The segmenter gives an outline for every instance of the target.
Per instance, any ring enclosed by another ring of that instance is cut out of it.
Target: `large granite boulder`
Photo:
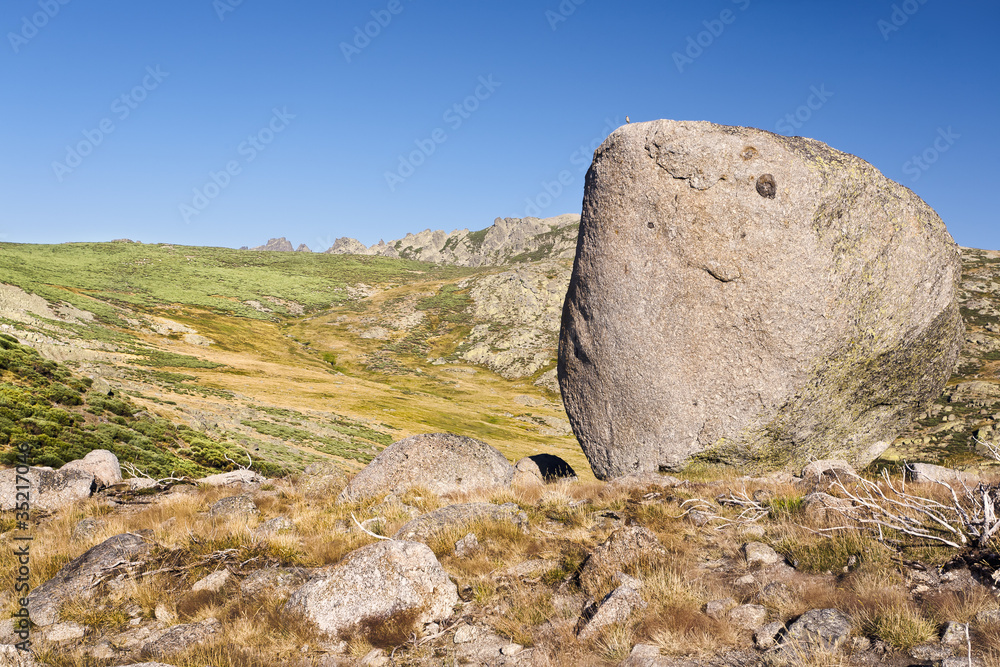
[[[61,469],[62,471],[79,470],[92,475],[99,487],[109,487],[122,481],[122,474],[119,461],[116,455],[107,450],[99,449],[88,453],[81,459],[68,462]]]
[[[869,463],[941,391],[955,364],[964,333],[955,294],[961,271],[959,251],[938,215],[910,190],[890,180],[865,161],[810,139],[780,136],[755,129],[663,120],[619,127],[597,151],[587,177],[574,271],[564,306],[559,352],[559,381],[570,421],[597,477],[607,479],[638,471],[678,470],[695,461],[759,469],[797,469],[813,459],[844,459],[857,467]]]
[[[439,494],[493,487],[509,487],[514,477],[514,468],[498,450],[484,442],[472,438],[443,433],[411,436],[396,442],[385,449],[351,480],[338,499],[342,501],[353,501],[364,497],[404,492],[413,487],[422,487]]]
[[[23,501],[23,479],[28,481],[28,506],[33,510],[55,511],[76,501],[89,498],[98,486],[93,473],[85,470],[64,467],[58,470],[45,467],[29,467],[26,474],[19,475],[16,468],[11,468],[0,471],[0,510],[7,511],[16,509]]]
[[[342,561],[311,580],[292,594],[287,603],[288,610],[311,619],[323,633],[334,636],[350,631],[361,624],[388,620],[401,614],[413,614],[415,623],[431,623],[450,617],[454,606],[458,601],[457,588],[427,545],[414,542],[392,540],[378,542],[349,553]]]

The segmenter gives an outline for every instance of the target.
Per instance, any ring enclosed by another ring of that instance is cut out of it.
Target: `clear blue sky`
[[[411,231],[487,227],[495,217],[580,212],[584,174],[594,146],[629,114],[633,122],[660,118],[699,119],[810,136],[869,161],[926,199],[962,245],[1000,249],[998,215],[1000,4],[985,1],[725,0],[694,2],[582,0],[376,0],[362,1],[188,0],[5,0],[0,11],[0,237],[8,241],[45,243],[122,238],[204,245],[257,245],[276,235],[321,251],[342,235],[370,244]],[[367,29],[375,37],[354,40]]]

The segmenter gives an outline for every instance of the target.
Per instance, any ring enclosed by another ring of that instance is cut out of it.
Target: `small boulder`
[[[205,643],[215,637],[222,629],[221,623],[215,618],[209,618],[199,622],[173,626],[145,645],[141,652],[142,657],[161,657],[178,653],[192,646]]]
[[[527,479],[524,475],[528,475],[546,483],[554,482],[560,479],[575,479],[577,475],[571,466],[563,459],[555,455],[543,453],[525,457],[516,462],[515,467],[519,479]]]
[[[342,501],[351,501],[387,493],[401,493],[414,486],[422,486],[437,494],[441,494],[485,488],[510,486],[514,476],[514,468],[499,451],[482,441],[451,434],[438,433],[411,436],[395,443],[385,449],[351,480],[338,499]]]
[[[849,617],[841,611],[832,608],[807,611],[790,625],[783,645],[792,652],[802,649],[809,651],[814,649],[833,650],[839,647],[849,636],[851,629],[851,622]]]
[[[42,467],[30,467],[27,474],[20,476],[28,479],[30,505],[32,510],[54,511],[80,500],[89,498],[98,486],[92,473],[77,469],[68,469],[64,466],[60,471]],[[19,503],[17,486],[22,486],[17,479],[16,467],[0,471],[0,511],[13,511]]]
[[[619,573],[615,576],[619,585],[597,605],[587,610],[581,620],[578,631],[579,638],[585,640],[593,637],[598,634],[600,630],[609,625],[626,621],[636,609],[646,608],[647,604],[643,598],[641,592],[643,586],[641,581],[623,574]]]
[[[314,622],[322,632],[335,636],[347,631],[368,620],[387,619],[402,612],[417,613],[416,623],[436,622],[451,617],[453,607],[458,601],[457,588],[429,548],[421,543],[392,540],[383,540],[349,553],[339,563],[308,582],[291,595],[286,607],[290,612],[303,614]]]
[[[758,542],[750,542],[743,545],[742,549],[747,565],[750,567],[758,566],[765,567],[782,561],[783,559],[773,548],[765,544]]]
[[[857,473],[852,465],[846,461],[838,459],[825,459],[811,462],[803,468],[800,475],[805,482],[816,484],[828,482],[834,482],[839,480],[845,482],[852,478],[857,477]]]
[[[35,660],[33,652],[21,651],[13,645],[0,645],[0,667],[40,667],[40,664]]]
[[[254,532],[256,535],[263,536],[285,532],[290,532],[295,530],[295,525],[292,520],[284,516],[277,516],[261,524]]]
[[[767,612],[766,608],[760,605],[752,604],[745,604],[732,608],[727,614],[728,621],[739,628],[746,630],[755,630],[764,625],[767,617]]]
[[[465,558],[474,554],[479,550],[479,543],[475,533],[469,533],[455,543],[454,551],[454,555],[459,558]]]
[[[223,498],[212,504],[209,510],[210,516],[217,517],[249,517],[258,516],[260,513],[251,496],[245,495],[239,495]]]
[[[501,506],[489,503],[468,503],[447,506],[420,516],[404,524],[393,537],[395,540],[426,541],[446,530],[469,525],[475,522],[484,522],[511,523],[521,531],[526,533],[528,529],[528,517],[515,503],[507,503]]]
[[[57,622],[61,605],[68,600],[86,600],[92,598],[95,588],[107,576],[119,569],[129,569],[135,567],[149,551],[149,547],[143,538],[133,533],[126,533],[115,536],[88,550],[61,568],[56,575],[33,590],[28,596],[28,605],[32,621],[43,628]]]
[[[45,639],[50,642],[57,643],[61,643],[83,638],[86,633],[86,628],[78,623],[68,622],[64,622],[55,624],[49,627],[45,633]]]
[[[212,573],[196,582],[192,587],[191,591],[206,591],[217,592],[222,589],[229,580],[231,575],[228,569],[224,569]]]
[[[217,486],[258,485],[267,481],[267,479],[254,471],[243,469],[212,475],[196,480],[201,484],[211,486]]]
[[[754,634],[754,641],[757,647],[761,649],[770,649],[777,645],[780,633],[784,631],[785,627],[783,623],[779,622],[771,622],[756,630]]]
[[[103,529],[106,524],[105,520],[94,518],[84,518],[76,524],[72,532],[71,537],[74,542],[84,542],[94,537]]]
[[[720,620],[724,618],[728,612],[736,607],[738,603],[731,597],[708,601],[705,605],[704,611],[706,615],[715,620]]]
[[[941,643],[947,646],[962,646],[966,645],[969,634],[969,625],[966,623],[952,622],[945,622],[943,629]]]
[[[964,486],[972,488],[979,484],[980,478],[976,475],[937,465],[922,463],[908,465],[908,470],[912,481],[927,483],[941,483],[960,488]]]
[[[631,526],[617,529],[587,557],[580,571],[579,579],[582,588],[591,594],[599,588],[605,580],[620,571],[636,564],[649,564],[666,558],[667,552],[655,535],[647,529],[640,526]]]
[[[118,458],[111,451],[101,449],[91,451],[81,459],[68,462],[60,470],[78,470],[92,474],[99,488],[109,487],[122,481],[122,474]]]
[[[853,508],[853,503],[848,499],[840,498],[821,492],[813,492],[803,497],[802,508],[803,514],[812,521],[821,522],[840,519]]]

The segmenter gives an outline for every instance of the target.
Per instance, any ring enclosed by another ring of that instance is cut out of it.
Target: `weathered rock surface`
[[[282,237],[269,239],[265,245],[251,248],[251,250],[258,251],[270,251],[293,252],[294,249],[291,243],[284,237]]]
[[[91,474],[99,487],[107,487],[122,481],[122,474],[118,458],[111,452],[107,450],[92,450],[81,459],[68,462],[61,469],[62,471],[77,470]]]
[[[54,470],[42,467],[30,467],[28,472],[24,477],[28,479],[30,509],[53,511],[76,501],[88,498],[97,487],[93,474],[80,470]],[[17,479],[16,467],[0,471],[0,510],[7,511],[15,509],[19,503],[17,486],[24,486]]]
[[[576,478],[576,474],[572,467],[563,459],[555,455],[542,453],[522,458],[515,463],[516,475],[527,479],[526,474],[546,483],[559,480]]]
[[[619,127],[598,150],[588,174],[574,271],[564,308],[559,353],[559,381],[573,428],[596,475],[604,480],[632,472],[682,469],[695,458],[736,466],[791,470],[817,458],[842,458],[859,467],[874,459],[894,436],[938,396],[955,365],[964,331],[955,295],[961,272],[959,251],[939,217],[911,191],[889,180],[868,163],[813,140],[780,136],[754,129],[662,120]]]
[[[368,619],[386,619],[401,612],[418,611],[417,622],[427,623],[449,618],[458,599],[457,589],[430,549],[421,543],[392,540],[378,542],[349,553],[340,563],[305,584],[292,595],[287,604],[288,610],[303,614],[315,622],[322,632],[335,636]]]
[[[584,590],[590,592],[599,588],[601,582],[617,572],[638,563],[650,564],[666,557],[666,550],[653,533],[647,529],[640,526],[629,526],[615,531],[587,557],[581,569],[579,575],[581,586]]]
[[[244,595],[255,596],[267,591],[272,591],[277,595],[287,595],[300,587],[308,578],[308,571],[301,568],[265,568],[251,573],[241,582],[240,589]]]
[[[404,524],[392,538],[398,540],[425,541],[446,530],[468,526],[473,523],[485,521],[512,524],[527,533],[528,527],[528,517],[514,502],[498,505],[487,503],[467,503],[447,506],[420,516]]]
[[[625,622],[634,611],[647,606],[641,592],[643,586],[642,582],[632,577],[619,573],[617,577],[618,586],[597,605],[590,609],[586,610],[578,631],[578,636],[582,639],[587,639],[595,636],[605,627],[612,624]]]
[[[259,515],[260,513],[252,497],[245,495],[239,495],[220,499],[211,505],[209,512],[210,516],[223,517],[250,517]]]
[[[223,625],[215,618],[209,618],[199,622],[173,626],[161,634],[154,640],[146,644],[141,651],[142,657],[155,657],[168,656],[181,651],[191,646],[204,643],[210,640],[221,631]]]
[[[198,480],[199,483],[211,486],[230,486],[260,484],[266,482],[266,478],[255,472],[250,470],[241,469],[207,476]]]
[[[917,463],[908,466],[911,478],[915,482],[948,484],[960,489],[963,485],[973,489],[980,481],[977,475],[937,465],[924,463]]]
[[[90,599],[94,594],[95,587],[107,576],[119,568],[126,569],[148,552],[149,548],[144,539],[136,534],[126,533],[112,537],[90,549],[61,568],[55,576],[33,590],[28,599],[30,616],[33,622],[39,626],[45,627],[57,623],[60,607],[65,601]]]
[[[793,654],[797,651],[818,649],[827,650],[833,650],[840,646],[849,636],[851,629],[851,621],[847,615],[836,609],[820,609],[807,611],[789,626],[788,631],[784,644],[784,650]]]
[[[411,436],[395,443],[385,449],[351,480],[339,497],[343,501],[389,493],[403,492],[412,487],[421,486],[439,494],[483,488],[510,486],[514,475],[514,468],[499,451],[482,441],[452,434],[437,433]]]

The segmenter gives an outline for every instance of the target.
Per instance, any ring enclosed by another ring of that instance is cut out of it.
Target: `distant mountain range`
[[[325,253],[379,256],[417,260],[469,267],[511,264],[542,259],[570,259],[574,256],[580,215],[567,214],[544,219],[534,218],[496,218],[492,226],[479,231],[459,230],[451,232],[425,230],[416,234],[410,233],[398,240],[382,241],[369,247],[354,238],[344,237],[338,239]],[[248,249],[258,251],[311,251],[304,243],[295,249],[285,237],[269,239],[267,244]]]

